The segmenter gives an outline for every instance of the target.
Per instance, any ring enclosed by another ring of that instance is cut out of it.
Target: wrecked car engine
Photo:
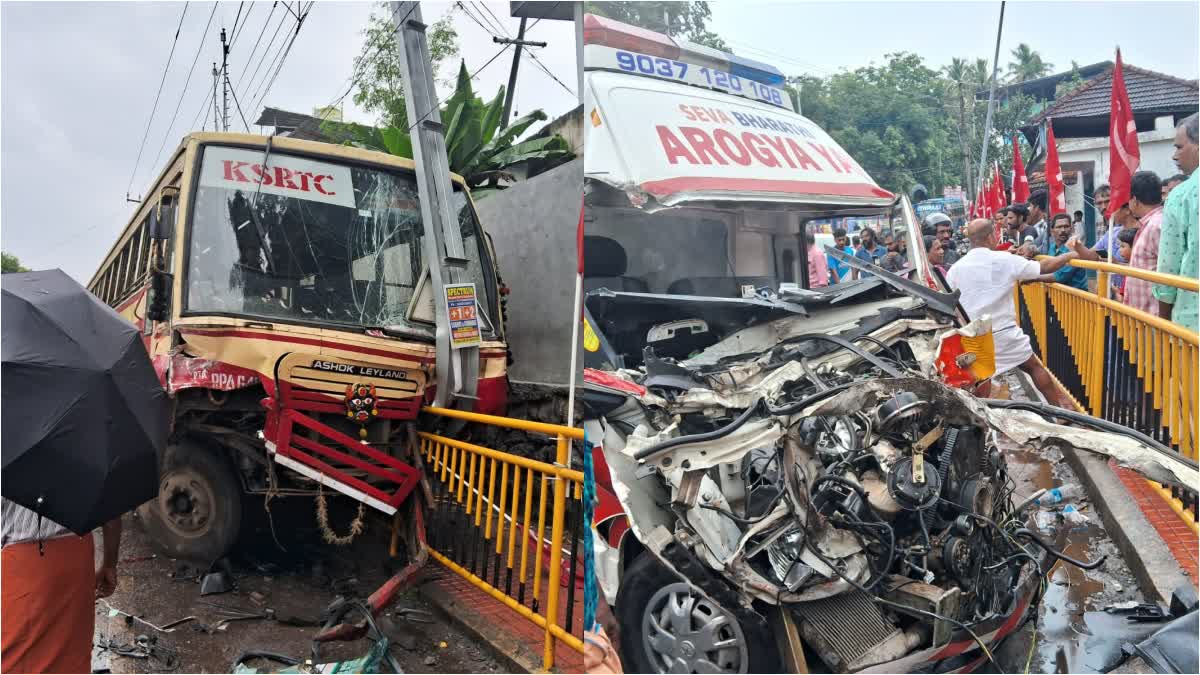
[[[1096,451],[1119,446],[1134,452],[1129,437],[1057,425],[1035,412],[991,409],[984,401],[939,382],[929,364],[948,325],[921,312],[888,310],[884,321],[863,321],[824,332],[790,333],[791,318],[776,321],[766,350],[730,353],[753,342],[734,335],[686,360],[659,359],[647,349],[641,369],[616,371],[615,377],[643,388],[641,396],[607,414],[606,455],[616,493],[636,537],[658,559],[731,614],[744,631],[769,631],[766,618],[778,606],[789,612],[818,671],[853,672],[925,661],[950,643],[965,641],[984,646],[981,634],[997,640],[1000,623],[1018,627],[1039,600],[1044,567],[1052,557],[1089,569],[1104,563],[1071,560],[1056,551],[1028,527],[1026,510],[1036,496],[1015,496],[1002,447],[1064,445]],[[746,661],[717,647],[707,657],[720,669],[745,669]],[[653,634],[659,620],[652,617],[644,629]]]

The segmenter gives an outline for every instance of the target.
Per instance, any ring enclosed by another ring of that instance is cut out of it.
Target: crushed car
[[[609,499],[598,511],[598,576],[618,619],[626,668],[638,672],[792,672],[801,665],[814,672],[947,672],[977,667],[992,657],[998,643],[1036,613],[1045,573],[1055,558],[1090,570],[1104,562],[1072,560],[1044,541],[1030,522],[1033,494],[1018,499],[1005,460],[1006,449],[1068,447],[1105,454],[1159,481],[1195,485],[1195,465],[1135,432],[1093,418],[1035,403],[984,400],[946,382],[969,376],[960,365],[962,338],[977,337],[981,322],[964,326],[913,292],[884,307],[824,314],[808,302],[812,314],[764,320],[723,336],[717,343],[683,360],[657,356],[647,348],[637,368],[585,371],[588,436],[597,446],[600,492]]]

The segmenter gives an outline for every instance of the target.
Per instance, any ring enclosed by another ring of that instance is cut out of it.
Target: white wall
[[[1173,141],[1175,134],[1173,118],[1169,115],[1157,118],[1155,131],[1138,133],[1141,162],[1140,170],[1155,171],[1163,180],[1180,172],[1171,158],[1174,152]],[[1109,172],[1109,137],[1059,141],[1058,146],[1060,164],[1086,163],[1091,165],[1094,185],[1107,184]],[[1084,210],[1082,180],[1066,189],[1067,211],[1072,214],[1075,210]]]

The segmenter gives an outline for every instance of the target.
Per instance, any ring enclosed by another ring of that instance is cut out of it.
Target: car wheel
[[[666,569],[651,554],[643,553],[622,575],[615,611],[620,628],[621,655],[626,672],[653,673],[748,673],[779,672],[781,665],[776,647],[768,635],[743,628],[731,613],[706,598]]]
[[[216,449],[185,439],[179,444],[168,447],[164,457],[158,497],[138,508],[138,512],[152,540],[170,557],[209,565],[226,554],[237,540],[242,518],[242,493],[241,486],[229,463]]]

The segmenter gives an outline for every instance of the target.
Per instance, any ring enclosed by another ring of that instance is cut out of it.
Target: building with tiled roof
[[[1028,122],[1025,133],[1036,136],[1036,131],[1046,119],[1053,119],[1056,137],[1061,139],[1107,136],[1113,76],[1113,68],[1110,64],[1105,71],[1059,98]],[[1200,84],[1195,80],[1187,80],[1125,64],[1123,70],[1126,88],[1139,132],[1154,130],[1156,118],[1168,115],[1179,121],[1200,109]]]
[[[1050,103],[1033,117],[1021,130],[1038,151],[1026,165],[1032,189],[1045,185],[1041,174],[1044,163],[1044,130],[1047,119],[1052,123],[1066,189],[1067,213],[1082,210],[1085,215],[1085,228],[1090,240],[1099,217],[1092,207],[1095,187],[1107,183],[1110,168],[1109,145],[1110,103],[1112,93],[1113,65],[1108,63],[1100,73]],[[1141,170],[1153,171],[1165,180],[1179,171],[1173,162],[1175,125],[1200,109],[1200,86],[1197,82],[1124,64],[1123,71],[1126,87],[1138,132]]]

